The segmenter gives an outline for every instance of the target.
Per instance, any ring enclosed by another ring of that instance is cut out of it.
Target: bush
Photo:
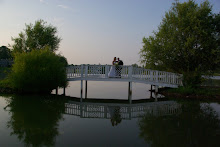
[[[191,71],[193,72],[183,72],[183,79],[182,83],[183,81],[183,86],[189,88],[195,88],[199,87],[203,80],[201,75],[202,74],[196,71]]]
[[[28,53],[17,53],[15,56],[14,64],[12,68],[12,71],[10,77],[11,85],[15,88],[16,88],[25,92],[36,93],[48,93],[52,91],[54,89],[58,87],[66,87],[67,85],[67,80],[65,67],[64,63],[60,61],[60,56],[48,50],[50,49],[46,48],[45,48],[41,50],[34,50]]]

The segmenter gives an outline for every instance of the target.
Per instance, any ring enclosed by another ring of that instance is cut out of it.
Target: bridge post
[[[81,68],[81,78],[83,78],[84,69],[84,65],[82,63]]]
[[[87,98],[87,79],[85,82],[85,98]]]
[[[129,115],[129,120],[131,120],[131,107],[130,106],[128,107],[127,108]]]
[[[80,118],[84,117],[83,116],[83,106],[84,105],[80,104]]]
[[[58,95],[58,86],[56,89],[56,95]]]
[[[156,85],[155,86],[155,93],[158,93],[158,87],[160,86]]]
[[[129,66],[128,71],[128,76],[131,80],[132,79],[132,75],[133,67],[131,66]]]
[[[150,96],[151,99],[152,97],[152,95],[153,85],[151,85]]]
[[[132,102],[132,82],[129,82],[128,87],[128,98],[130,105]]]
[[[109,66],[107,65],[105,65],[105,78],[109,77],[108,76]]]
[[[156,82],[158,82],[158,77],[159,79],[158,72],[158,71],[156,71]]]
[[[81,99],[82,101],[83,93],[83,80],[81,80]]]
[[[88,65],[85,65],[85,77],[87,77],[88,73]]]
[[[153,72],[154,71],[150,70],[150,81],[153,81]]]
[[[157,97],[158,95],[155,91],[155,102],[159,101],[158,100]]]
[[[107,118],[107,106],[104,106],[104,118]]]

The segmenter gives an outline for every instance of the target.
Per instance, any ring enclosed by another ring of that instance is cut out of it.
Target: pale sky
[[[28,24],[33,23],[37,20],[42,19],[58,28],[58,34],[62,39],[60,45],[59,52],[68,59],[69,64],[111,64],[114,56],[119,57],[123,60],[125,65],[129,65],[135,63],[139,64],[139,52],[142,47],[142,38],[152,35],[152,32],[156,30],[160,23],[166,11],[169,10],[174,0],[0,0],[0,46],[5,45],[12,44],[11,37],[17,37],[20,32],[25,28],[25,23]],[[213,6],[213,13],[220,13],[220,0],[209,0]],[[199,3],[204,0],[195,0]],[[180,0],[181,3],[188,0]]]

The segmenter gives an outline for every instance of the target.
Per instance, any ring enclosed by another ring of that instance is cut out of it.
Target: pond
[[[124,82],[88,82],[88,88],[87,99],[84,98],[82,102],[76,97],[80,97],[80,82],[70,82],[70,86],[66,90],[66,96],[47,95],[47,96],[31,95],[8,95],[0,96],[0,146],[79,146],[154,146],[158,147],[165,146],[219,146],[220,130],[220,104],[216,102],[204,102],[175,99],[160,97],[158,99],[150,98],[151,94],[149,91],[151,85],[133,83],[132,105],[128,101],[128,83]],[[58,91],[62,94],[62,88]],[[120,99],[115,102],[114,99]]]

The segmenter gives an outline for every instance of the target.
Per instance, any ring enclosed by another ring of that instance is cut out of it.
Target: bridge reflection
[[[101,103],[81,102],[70,101],[67,103],[65,103],[65,114],[73,115],[78,116],[82,118],[92,118],[113,119],[120,119],[129,120],[133,118],[143,117],[145,115],[149,115],[160,116],[178,114],[182,112],[181,105],[174,101],[164,101],[152,102],[133,104],[126,104],[106,103]]]

